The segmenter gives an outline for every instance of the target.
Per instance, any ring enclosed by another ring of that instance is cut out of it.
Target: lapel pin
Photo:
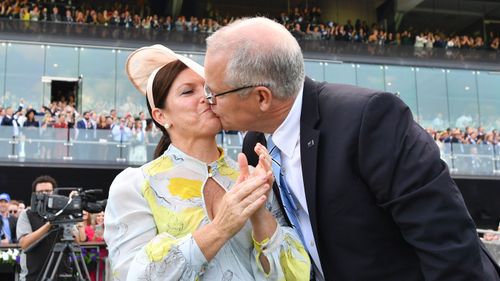
[[[309,140],[307,144],[308,148],[310,148],[315,145],[315,144],[314,140],[310,140],[310,142]]]

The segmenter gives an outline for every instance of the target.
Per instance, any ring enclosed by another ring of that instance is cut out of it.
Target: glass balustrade
[[[131,166],[139,166],[152,160],[156,146],[161,137],[161,132],[153,133],[147,132],[134,134],[129,130],[95,130],[44,128],[31,127],[21,128],[2,126],[0,130],[0,161],[4,163],[21,163],[30,164],[43,163],[57,165],[109,165],[122,167]],[[500,145],[484,144],[474,144],[446,143],[438,142],[442,159],[448,166],[450,171],[453,175],[476,176],[500,176]],[[234,131],[225,131],[216,135],[217,144],[222,147],[228,156],[236,160],[241,149],[244,135],[240,132]]]
[[[121,166],[138,166],[152,160],[156,146],[161,137],[161,133],[140,132],[135,134],[128,130],[95,130],[28,127],[22,128],[4,126],[0,128],[0,162],[34,163],[92,165],[111,164]],[[227,155],[235,160],[241,149],[243,135],[239,132],[222,132],[217,135],[217,143],[224,148]]]
[[[53,93],[50,81],[57,81],[67,79],[80,79],[77,96],[77,108],[79,112],[90,110],[99,114],[104,113],[108,114],[111,109],[116,109],[119,116],[124,116],[129,112],[135,115],[142,111],[147,112],[145,100],[130,83],[124,69],[126,59],[133,49],[90,46],[81,46],[1,41],[0,46],[0,106],[17,109],[20,99],[37,110],[48,104],[57,93]],[[410,107],[416,120],[425,128],[431,127],[436,130],[458,127],[462,129],[466,126],[483,127],[487,132],[500,127],[500,72],[480,70],[481,64],[476,65],[477,71],[471,64],[471,70],[419,67],[410,65],[370,64],[347,61],[310,60],[305,58],[305,74],[318,81],[356,85],[393,93],[397,95]],[[181,53],[203,64],[205,54],[184,52]]]

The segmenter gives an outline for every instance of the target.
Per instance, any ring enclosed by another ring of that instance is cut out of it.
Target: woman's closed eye
[[[181,91],[181,95],[184,95],[193,93],[193,89],[186,89]]]

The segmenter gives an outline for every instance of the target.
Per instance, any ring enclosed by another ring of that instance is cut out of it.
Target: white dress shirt
[[[301,163],[300,142],[300,123],[302,104],[303,86],[298,94],[288,115],[284,121],[272,135],[272,139],[274,143],[281,151],[281,168],[288,186],[298,201],[298,220],[307,249],[317,268],[315,275],[317,281],[324,281],[323,273],[312,229],[305,193]]]

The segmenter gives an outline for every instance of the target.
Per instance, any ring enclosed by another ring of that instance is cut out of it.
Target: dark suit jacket
[[[11,232],[11,238],[13,243],[17,243],[17,235],[16,231],[17,227],[17,218],[11,216],[7,219],[9,220],[9,225]]]
[[[5,115],[2,120],[0,124],[2,126],[13,126],[13,122],[17,122],[13,117],[12,115],[10,118],[6,115]]]
[[[80,129],[87,129],[86,124],[84,120],[79,120],[77,123],[77,128]],[[93,122],[87,121],[90,122],[90,128],[88,129],[94,129],[94,127],[92,123]]]
[[[52,22],[53,21],[61,21],[62,19],[61,15],[59,14],[51,14],[50,18]]]
[[[17,239],[16,229],[17,223],[17,218],[16,218],[12,216],[7,217],[11,234],[12,243],[16,243],[18,242]],[[3,220],[0,219],[0,232],[3,227]],[[4,235],[2,231],[2,240],[4,237]]]
[[[413,119],[409,109],[396,95],[345,85],[318,83],[306,78],[304,89],[300,126],[300,149],[305,192],[312,226],[322,266],[326,280],[380,281],[445,280],[500,280],[497,267],[478,238],[475,226],[465,206],[462,196],[450,176],[446,165],[440,158],[440,152],[433,140]],[[253,147],[251,139],[262,138],[254,133],[247,133],[245,147]]]

